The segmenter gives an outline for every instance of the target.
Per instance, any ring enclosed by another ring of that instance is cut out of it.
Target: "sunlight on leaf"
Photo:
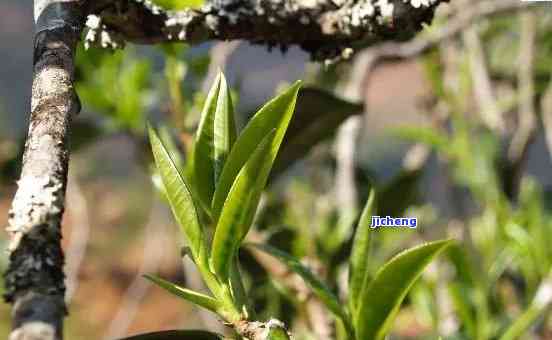
[[[195,206],[191,195],[182,176],[167,150],[157,135],[153,128],[149,127],[149,135],[156,165],[160,173],[172,211],[177,221],[188,240],[194,259],[199,263],[205,262],[205,250],[203,230],[200,224]]]
[[[197,190],[205,207],[210,208],[215,187],[222,171],[223,166],[236,138],[236,130],[230,92],[225,78],[223,74],[219,73],[210,90],[205,102],[197,134],[194,153],[194,170]]]
[[[368,264],[370,253],[371,239],[373,231],[370,227],[371,217],[375,212],[375,192],[372,188],[372,190],[361,215],[355,235],[350,257],[349,270],[349,304],[350,312],[353,316],[357,308],[358,301],[362,288],[367,281],[369,276],[368,269]]]
[[[160,287],[177,296],[199,306],[216,313],[220,311],[222,304],[215,299],[211,297],[179,286],[170,282],[154,276],[148,275],[143,276]]]
[[[297,81],[289,88],[262,107],[249,122],[236,141],[228,157],[215,191],[212,204],[213,210],[213,218],[217,220],[235,178],[241,169],[258,146],[260,141],[275,128],[276,133],[270,147],[272,159],[268,160],[272,164],[283,139],[294,111],[297,96],[301,85],[301,81]]]
[[[241,170],[233,184],[224,205],[219,219],[217,224],[213,241],[211,257],[213,271],[225,282],[228,278],[231,262],[238,249],[241,242],[249,230],[259,202],[260,196],[265,186],[271,168],[273,156],[270,148],[275,136],[275,130],[266,136]]]

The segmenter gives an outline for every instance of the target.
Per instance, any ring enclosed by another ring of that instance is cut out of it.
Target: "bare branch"
[[[70,170],[68,181],[69,182],[67,196],[69,204],[67,206],[69,211],[68,212],[75,224],[72,226],[68,244],[66,248],[66,255],[67,259],[65,267],[66,277],[66,287],[65,302],[69,304],[78,286],[79,274],[80,268],[85,256],[90,234],[90,222],[88,208],[86,198],[76,175]]]
[[[476,24],[467,28],[462,35],[467,48],[470,65],[470,72],[473,83],[473,89],[475,100],[477,104],[479,114],[483,122],[488,128],[501,134],[504,134],[506,129],[501,110],[499,109],[494,92],[493,86],[487,65],[483,47]]]
[[[128,287],[123,296],[122,301],[103,338],[106,340],[117,339],[125,336],[135,317],[138,312],[139,308],[151,285],[149,281],[144,278],[144,274],[149,274],[157,272],[164,255],[164,243],[166,235],[166,228],[161,228],[160,217],[166,215],[166,212],[157,198],[154,198],[148,220],[145,226],[144,235],[144,245],[142,261],[134,279]]]
[[[552,76],[551,80],[544,93],[542,97],[540,105],[541,109],[541,113],[542,121],[544,129],[545,138],[550,158],[552,155]]]
[[[34,51],[34,73],[29,131],[26,143],[19,186],[11,207],[7,230],[10,236],[10,262],[5,277],[6,292],[5,299],[13,304],[13,331],[10,336],[10,340],[27,339],[62,340],[62,321],[66,312],[64,297],[63,255],[60,244],[61,234],[60,225],[63,211],[68,162],[68,129],[72,116],[81,109],[73,87],[74,52],[82,28],[83,12],[79,1],[35,0],[35,15],[36,29]]]
[[[535,93],[533,77],[534,77],[534,59],[536,47],[536,36],[537,32],[536,17],[534,13],[527,12],[520,15],[521,27],[520,47],[518,75],[519,102],[518,115],[518,125],[510,144],[508,151],[508,159],[512,169],[512,197],[516,197],[519,190],[519,186],[530,145],[534,138],[536,131],[536,115],[533,100]]]
[[[513,138],[509,151],[509,157],[512,162],[517,162],[522,158],[535,131],[536,127],[536,121],[535,110],[533,100],[535,92],[533,77],[533,67],[535,51],[536,37],[536,17],[534,13],[523,13],[520,17],[521,22],[520,53],[518,63],[519,66],[518,73],[519,103],[518,114],[518,128]]]
[[[366,1],[361,2],[341,0],[312,0],[308,1],[288,0],[232,0],[210,1],[200,9],[167,12],[158,7],[151,5],[149,1],[127,0],[109,1],[103,0],[90,2],[88,13],[98,16],[101,20],[93,20],[93,28],[108,34],[89,33],[88,37],[90,41],[105,46],[112,44],[107,41],[124,40],[141,43],[154,43],[170,41],[180,41],[192,43],[199,43],[209,40],[228,40],[243,39],[252,42],[285,49],[291,45],[298,45],[310,53],[314,59],[320,60],[349,55],[352,49],[385,40],[394,39],[404,40],[409,38],[422,29],[422,24],[431,22],[435,7],[446,0],[434,0],[416,1],[392,0]]]
[[[369,65],[370,69],[378,63],[387,60],[405,59],[415,57],[427,51],[431,48],[446,40],[452,38],[460,33],[475,22],[486,17],[497,15],[516,10],[537,6],[534,2],[525,2],[517,0],[484,0],[461,10],[450,18],[444,26],[434,31],[404,43],[390,42],[385,42],[366,49],[372,55],[372,59]]]

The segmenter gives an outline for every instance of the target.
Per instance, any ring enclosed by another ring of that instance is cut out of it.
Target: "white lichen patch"
[[[55,332],[54,327],[50,324],[40,321],[34,321],[30,322],[26,322],[17,328],[12,331],[8,340],[25,339],[34,339],[53,340],[57,338]]]
[[[101,23],[101,19],[99,16],[95,15],[89,15],[87,18],[86,25],[85,23],[86,27],[87,27],[91,29],[96,29],[100,28]]]
[[[163,8],[157,5],[151,1],[149,0],[133,0],[134,2],[142,4],[151,11],[152,14],[157,15],[161,14],[164,10]]]
[[[381,15],[382,20],[385,22],[389,21],[392,18],[394,9],[394,5],[387,0],[378,0],[375,4],[376,7],[378,7]]]
[[[187,34],[185,29],[184,29],[192,20],[192,16],[188,15],[181,15],[177,16],[171,17],[165,21],[165,25],[169,28],[176,28],[180,27],[183,28],[179,31],[175,33],[178,39],[183,41],[187,39]],[[169,33],[172,39],[173,34],[174,33]]]
[[[354,5],[351,10],[351,17],[350,24],[354,27],[366,26],[375,13],[375,9],[371,2],[361,2]]]
[[[317,0],[301,0],[297,2],[299,8],[306,9],[313,9],[319,6],[320,4],[321,3]]]
[[[101,16],[93,15],[89,15],[85,24],[87,31],[84,41],[85,49],[89,49],[91,46],[95,46],[103,48],[119,49],[124,47],[125,42],[123,38],[119,35],[115,33],[108,30],[106,25],[102,24]]]
[[[343,49],[341,52],[341,58],[345,60],[346,60],[350,59],[353,55],[354,54],[354,50],[351,48],[350,47]]]
[[[423,6],[425,7],[429,7],[437,2],[437,0],[403,0],[404,3],[410,2],[411,6],[415,8],[419,8]]]
[[[33,86],[40,89],[40,96],[32,96],[31,101],[31,111],[34,111],[41,101],[42,98],[47,97],[55,96],[60,93],[67,94],[72,90],[71,79],[71,75],[57,68],[46,67],[39,70],[35,77]]]
[[[46,175],[42,176],[26,176],[21,178],[18,182],[18,189],[13,201],[8,222],[9,226],[5,229],[13,235],[8,250],[12,251],[17,248],[23,235],[28,234],[36,227],[41,226],[47,226],[51,228],[56,228],[58,223],[59,215],[61,212],[59,195],[63,192],[63,184],[57,179]],[[41,139],[51,139],[51,136],[45,136]],[[49,143],[49,141],[44,142]]]
[[[218,27],[219,23],[219,18],[216,16],[209,14],[205,16],[205,22],[206,26],[210,28],[211,30],[216,31]]]

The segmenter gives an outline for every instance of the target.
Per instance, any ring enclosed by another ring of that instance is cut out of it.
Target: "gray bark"
[[[297,45],[311,54],[314,60],[323,60],[348,57],[355,49],[389,39],[406,40],[422,29],[422,24],[431,22],[436,5],[449,0],[371,0],[361,1],[339,0],[219,0],[207,1],[203,7],[194,10],[166,11],[152,4],[147,0],[97,0],[89,4],[88,13],[98,16],[91,23],[95,30],[86,37],[89,41],[104,46],[116,46],[125,41],[144,43],[172,42],[184,41],[190,43],[198,43],[210,40],[228,40],[243,39],[251,42],[285,50],[291,45]]]
[[[38,339],[62,339],[62,323],[66,310],[64,299],[63,253],[61,247],[61,221],[63,212],[68,162],[68,133],[71,117],[79,111],[80,106],[73,87],[74,55],[77,42],[82,28],[83,14],[80,1],[35,0],[34,72],[29,128],[18,187],[9,215],[9,225],[7,229],[10,235],[9,255],[9,267],[4,275],[6,288],[5,299],[12,304],[13,329],[9,340]]]

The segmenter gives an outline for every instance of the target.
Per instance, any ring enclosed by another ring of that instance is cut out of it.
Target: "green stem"
[[[499,340],[514,340],[520,338],[526,331],[543,313],[546,308],[548,308],[552,301],[552,270],[541,283],[534,298],[530,305],[521,315],[506,331]]]
[[[246,314],[246,318],[254,318],[253,309],[249,306],[248,301],[249,301],[247,295],[239,269],[239,263],[237,254],[232,262],[232,267],[230,270],[230,283],[232,294],[236,307]]]
[[[506,331],[499,340],[512,340],[519,339],[524,333],[539,316],[542,310],[533,304],[523,312],[523,313]]]

